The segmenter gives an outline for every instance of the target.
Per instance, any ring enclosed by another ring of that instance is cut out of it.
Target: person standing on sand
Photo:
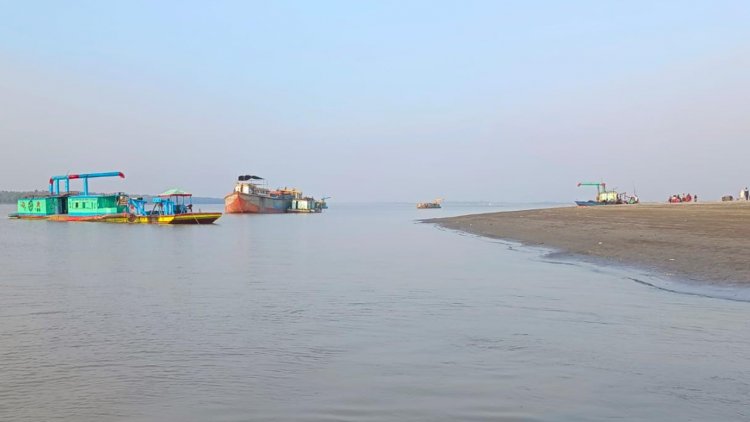
[[[698,201],[698,196],[696,193],[693,198],[693,200],[696,204]]]

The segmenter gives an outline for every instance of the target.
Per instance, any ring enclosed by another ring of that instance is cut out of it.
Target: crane
[[[597,188],[597,193],[602,193],[606,191],[606,183],[602,182],[598,183],[594,182],[579,182],[577,185],[578,187],[583,186],[596,186]]]
[[[70,174],[59,176],[52,176],[49,180],[49,190],[50,194],[60,195],[60,181],[65,180],[65,189],[66,193],[70,193],[70,179],[83,179],[83,195],[89,195],[88,182],[88,178],[115,177],[125,178],[124,172],[115,171],[113,172],[92,173],[84,174]]]
[[[606,192],[606,183],[602,182],[580,182],[577,185],[578,187],[583,186],[597,186],[597,191],[596,202],[617,202],[617,196],[616,192]],[[611,197],[614,195],[614,198]]]

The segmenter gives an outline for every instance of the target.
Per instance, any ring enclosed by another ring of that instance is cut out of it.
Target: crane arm
[[[113,172],[88,173],[84,174],[70,174],[59,176],[52,176],[49,181],[49,189],[51,194],[54,193],[59,194],[60,191],[59,186],[59,182],[64,179],[66,187],[66,192],[69,192],[69,181],[72,179],[82,179],[84,183],[84,189],[83,194],[88,195],[88,178],[115,177],[125,178],[124,172],[115,171]]]
[[[606,184],[603,182],[599,183],[593,182],[579,182],[577,185],[578,187],[583,186],[596,186],[599,193],[604,192],[606,189]]]

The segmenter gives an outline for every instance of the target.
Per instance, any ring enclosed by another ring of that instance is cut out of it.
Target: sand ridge
[[[750,202],[717,202],[711,203],[653,204],[621,205],[586,207],[566,207],[482,214],[421,220],[448,228],[489,237],[513,240],[530,245],[540,245],[580,255],[602,258],[624,264],[641,266],[653,270],[660,276],[686,278],[691,280],[750,285]]]

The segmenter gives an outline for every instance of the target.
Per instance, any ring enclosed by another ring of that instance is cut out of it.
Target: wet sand
[[[447,228],[483,236],[517,241],[524,244],[548,247],[561,251],[622,264],[644,267],[661,276],[672,278],[728,284],[750,285],[750,202],[718,202],[690,204],[647,204],[591,207],[569,207],[495,213],[423,220]]]

